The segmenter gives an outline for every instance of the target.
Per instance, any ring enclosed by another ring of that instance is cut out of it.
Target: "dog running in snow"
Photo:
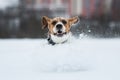
[[[43,29],[48,28],[48,39],[47,39],[49,43],[49,44],[56,45],[54,44],[59,44],[67,42],[71,36],[71,31],[70,31],[72,24],[74,24],[78,22],[79,18],[77,16],[72,18],[67,18],[59,17],[51,18],[53,19],[46,17],[48,16],[43,16],[42,19],[42,27]]]

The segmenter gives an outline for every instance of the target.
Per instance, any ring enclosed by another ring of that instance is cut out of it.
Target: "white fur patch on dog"
[[[71,35],[72,35],[70,31],[69,33],[65,34],[61,37],[56,36],[52,34],[51,35],[51,39],[54,41],[52,42],[58,43],[62,43],[70,39]]]

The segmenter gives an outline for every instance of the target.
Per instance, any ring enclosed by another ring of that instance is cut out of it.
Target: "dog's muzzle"
[[[57,30],[61,30],[63,27],[63,25],[61,24],[57,24],[56,27]]]
[[[59,37],[63,37],[62,36],[68,33],[66,32],[62,33],[55,33],[53,34]]]
[[[57,32],[53,34],[59,37],[61,37],[65,34],[67,33],[63,31],[63,25],[61,24],[57,24],[56,27]]]

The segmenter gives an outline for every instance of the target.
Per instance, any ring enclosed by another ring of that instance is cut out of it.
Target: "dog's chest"
[[[56,36],[51,34],[50,37],[53,42],[59,44],[59,43],[63,43],[69,40],[71,36],[71,33],[67,33],[69,34],[66,34],[61,37]]]

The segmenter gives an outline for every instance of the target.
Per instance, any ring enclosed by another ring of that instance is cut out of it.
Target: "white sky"
[[[12,5],[16,5],[18,2],[18,0],[0,0],[0,9],[3,9],[7,7],[8,6]]]

